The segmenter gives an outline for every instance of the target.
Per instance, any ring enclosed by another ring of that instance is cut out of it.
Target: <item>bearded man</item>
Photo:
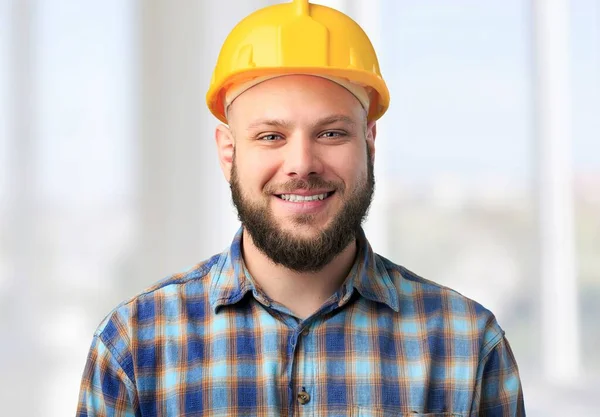
[[[82,380],[78,416],[393,416],[524,416],[523,396],[517,366],[507,339],[491,312],[455,291],[422,278],[374,253],[361,226],[373,197],[376,123],[389,106],[389,94],[369,39],[355,22],[336,10],[298,0],[261,9],[237,24],[223,46],[207,96],[208,109],[222,122],[215,134],[220,164],[242,224],[229,249],[157,284],[113,309],[96,331]]]

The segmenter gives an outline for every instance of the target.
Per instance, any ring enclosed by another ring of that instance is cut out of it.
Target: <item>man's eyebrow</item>
[[[260,119],[255,121],[248,125],[247,130],[252,130],[264,126],[280,128],[289,129],[294,125],[290,122],[282,119]]]
[[[259,127],[266,126],[280,128],[289,129],[293,128],[294,124],[289,121],[281,119],[260,119],[249,124],[247,130],[251,130],[255,129]],[[311,127],[314,128],[325,126],[340,122],[344,123],[353,127],[356,125],[356,122],[351,118],[345,115],[339,114],[335,114],[321,119],[316,120]]]
[[[324,118],[318,120],[313,124],[313,128],[325,126],[340,122],[344,123],[353,127],[356,125],[356,122],[351,118],[345,115],[339,114],[328,116]]]

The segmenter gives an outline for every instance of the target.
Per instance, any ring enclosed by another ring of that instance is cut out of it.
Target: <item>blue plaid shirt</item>
[[[241,228],[229,249],[186,272],[172,276],[120,305],[105,318],[95,333],[83,375],[77,414],[83,416],[405,416],[525,416],[523,397],[517,366],[508,342],[492,313],[473,301],[450,289],[426,280],[374,253],[363,234],[358,237],[358,255],[345,284],[311,317],[300,321],[287,309],[271,300],[255,287],[241,257]]]

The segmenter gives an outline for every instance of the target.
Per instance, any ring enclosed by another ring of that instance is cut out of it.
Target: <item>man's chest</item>
[[[463,416],[469,413],[476,372],[476,360],[473,356],[473,342],[468,338],[448,338],[441,327],[438,333],[430,323],[425,328],[417,323],[400,321],[387,314],[372,315],[355,308],[334,316],[292,326],[269,314],[258,314],[245,316],[224,314],[207,325],[180,324],[186,328],[165,330],[163,336],[151,343],[140,345],[135,358],[136,386],[143,415],[262,416],[385,416],[392,415]]]

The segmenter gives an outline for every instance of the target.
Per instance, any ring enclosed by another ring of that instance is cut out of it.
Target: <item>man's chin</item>
[[[284,224],[279,223],[279,230],[287,234],[293,238],[305,240],[309,240],[315,238],[323,233],[329,225],[329,222],[318,222],[313,218],[306,218],[306,216],[295,216],[297,217],[285,221]]]

